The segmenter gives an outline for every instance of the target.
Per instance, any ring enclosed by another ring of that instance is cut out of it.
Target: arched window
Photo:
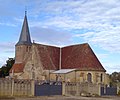
[[[87,80],[88,82],[92,82],[92,77],[91,73],[88,73],[87,76]]]
[[[102,83],[103,81],[103,74],[101,74],[100,79]]]

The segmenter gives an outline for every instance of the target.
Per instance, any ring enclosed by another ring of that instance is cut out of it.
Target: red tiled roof
[[[91,71],[90,70],[94,71],[92,70],[101,71],[105,71],[105,70],[94,53],[90,47],[89,44],[85,43],[85,44],[76,45],[64,47],[62,49],[62,69],[76,68],[80,70],[86,70],[89,71],[87,70]]]
[[[94,53],[90,47],[89,44],[86,43],[84,44],[75,45],[64,47],[61,49],[61,68],[64,69],[74,69],[76,68],[80,70],[93,71],[105,71],[105,70]],[[60,48],[58,47],[51,46],[39,44],[34,44],[37,48],[38,52],[38,56],[41,63],[43,67],[43,69],[50,70],[48,69],[53,70],[58,70],[59,68]],[[26,64],[20,63],[15,63],[11,69],[10,71],[11,73],[13,69],[15,73],[23,72],[24,66]]]
[[[43,66],[43,70],[44,69],[50,70],[48,69],[52,70],[56,70],[59,69],[59,61],[60,51],[59,53],[60,49],[60,48],[52,46],[43,45],[41,44],[37,44],[37,48],[39,53],[40,60]]]
[[[24,64],[22,63],[15,63],[12,67],[9,72],[12,73],[12,69],[14,73],[24,72],[23,71],[24,67]]]

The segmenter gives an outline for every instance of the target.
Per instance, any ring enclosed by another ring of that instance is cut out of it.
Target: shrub
[[[118,96],[120,96],[120,89],[118,92]]]

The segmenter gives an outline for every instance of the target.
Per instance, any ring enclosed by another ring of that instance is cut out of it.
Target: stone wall
[[[50,75],[50,79],[55,81],[56,79],[56,75],[57,75],[61,76],[62,80],[62,81],[69,82],[67,81],[72,82],[78,82],[83,83],[88,82],[87,76],[89,72],[91,75],[91,82],[94,84],[107,84],[108,86],[109,82],[109,78],[105,72],[99,71],[85,71],[75,70],[77,71],[68,72],[70,73],[60,74],[55,74],[51,73]],[[102,82],[101,79],[101,73],[102,75]]]
[[[16,79],[0,79],[0,96],[34,96],[34,91],[33,93],[34,89],[34,81],[30,80],[22,80],[18,79],[20,80]]]
[[[76,96],[85,95],[86,97],[86,95],[90,96],[88,95],[102,95],[100,93],[101,89],[100,91],[101,85],[97,84],[89,83],[62,83],[66,85],[65,86],[63,85],[65,90],[64,91],[64,95],[78,95]]]

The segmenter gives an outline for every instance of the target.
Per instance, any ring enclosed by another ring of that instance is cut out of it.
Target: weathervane
[[[25,6],[25,15],[27,15],[27,6]]]

